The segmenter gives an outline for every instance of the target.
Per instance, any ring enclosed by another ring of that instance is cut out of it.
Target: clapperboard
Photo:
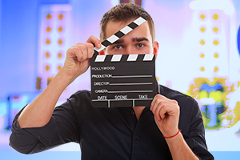
[[[141,24],[147,20],[143,17],[140,17],[134,21],[110,37],[102,42],[102,47],[99,49],[94,47],[95,51],[93,56],[90,61],[91,75],[91,93],[92,105],[97,108],[127,107],[142,106],[150,106],[150,105],[156,93],[155,63],[155,54],[141,54],[119,55],[99,55],[98,52],[102,50],[119,39],[120,38],[128,33]]]

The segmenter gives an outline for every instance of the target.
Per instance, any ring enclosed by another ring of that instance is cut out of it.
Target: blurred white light
[[[118,5],[119,4],[119,0],[111,0],[111,4],[114,6]]]
[[[232,3],[230,2],[232,1],[226,0],[195,0],[191,2],[190,1],[189,7],[194,10],[202,10],[217,9],[222,10],[226,13],[224,14],[230,15],[230,16],[234,14],[235,10],[235,9]]]
[[[214,99],[212,98],[201,98],[200,101],[202,104],[207,105],[212,105],[216,103]]]
[[[53,11],[71,11],[72,10],[72,6],[70,5],[52,5],[54,6],[50,9]]]

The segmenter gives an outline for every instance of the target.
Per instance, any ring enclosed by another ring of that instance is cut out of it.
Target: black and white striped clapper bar
[[[92,105],[97,108],[127,107],[144,106],[150,106],[150,105],[156,93],[155,63],[155,54],[141,54],[119,55],[98,55],[98,52],[105,48],[109,45],[113,43],[126,34],[147,20],[143,17],[140,17],[134,21],[110,37],[102,42],[102,48],[100,49],[95,48],[95,52],[93,56],[90,61],[91,77],[91,91]]]

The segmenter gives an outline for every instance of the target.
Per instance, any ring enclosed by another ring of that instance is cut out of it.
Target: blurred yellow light
[[[217,14],[215,14],[211,17],[215,20],[218,20],[219,19],[219,15]]]
[[[52,80],[54,78],[52,77],[48,77],[47,80]]]
[[[219,69],[216,65],[214,68],[214,72],[218,72],[219,70]]]
[[[213,98],[215,102],[221,102],[222,100],[222,92],[220,91],[213,91],[209,94],[209,98]]]
[[[61,32],[63,31],[63,29],[61,25],[59,28],[58,26],[58,31]]]
[[[46,41],[46,44],[51,44],[51,42],[48,38]]]
[[[201,91],[199,97],[200,99],[204,98],[208,98],[208,92],[206,91]]]
[[[48,71],[50,70],[50,66],[46,65],[45,70]]]
[[[217,33],[219,30],[216,26],[215,28],[214,26],[213,31]]]
[[[46,17],[47,21],[48,20],[52,18],[52,15],[51,14],[47,14]]]
[[[200,56],[202,58],[206,57],[204,56],[206,55],[202,53]]]
[[[59,14],[58,17],[59,20],[62,20],[63,18],[63,14]]]
[[[54,77],[48,77],[47,80],[47,85],[50,83],[53,78]]]
[[[205,19],[206,15],[205,17],[205,14],[201,14],[200,17],[201,19]]]
[[[234,119],[235,117],[234,121],[235,123],[239,121],[240,119],[240,101],[237,101],[236,106],[234,109],[234,111],[233,111],[235,116]]]
[[[59,72],[62,68],[61,66],[58,66],[57,70],[58,69]]]
[[[218,45],[220,43],[216,40],[214,40],[213,43],[214,45]]]
[[[201,32],[205,32],[205,28],[203,26],[200,30]]]
[[[60,45],[64,42],[60,39],[58,41],[59,46]]]
[[[203,45],[205,45],[205,41],[203,40],[202,40],[199,42]]]
[[[62,54],[60,53],[58,53],[58,58],[61,58],[62,56]]]
[[[47,51],[45,55],[47,59],[48,57],[49,59],[50,55]]]
[[[51,31],[51,27],[48,26],[46,29],[47,32],[50,32]]]
[[[214,56],[214,58],[218,58],[219,57],[218,53],[215,53]]]
[[[204,69],[206,68],[202,67],[200,69],[202,72],[206,70]]]

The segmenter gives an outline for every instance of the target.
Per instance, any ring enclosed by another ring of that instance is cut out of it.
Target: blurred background
[[[43,91],[53,78],[63,66],[66,51],[71,46],[79,42],[85,42],[91,34],[99,38],[99,25],[102,15],[112,7],[120,3],[134,3],[140,5],[152,15],[156,29],[156,40],[160,43],[160,48],[156,62],[156,75],[159,83],[189,95],[197,100],[203,117],[208,148],[218,159],[235,158],[240,156],[239,152],[233,151],[240,151],[240,55],[240,0],[234,0],[119,0],[21,0],[0,0],[0,152],[2,157],[10,159],[15,157],[26,159],[50,157],[56,157],[66,159],[64,155],[73,159],[80,159],[81,152],[76,153],[71,151],[80,151],[79,145],[74,143],[66,144],[50,150],[51,153],[40,153],[30,156],[20,155],[9,146],[9,136],[11,132],[11,124],[16,113]],[[90,90],[90,74],[89,70],[65,89],[59,100],[57,105],[63,103],[72,94],[79,90],[86,89]],[[61,154],[52,151],[69,151]]]

